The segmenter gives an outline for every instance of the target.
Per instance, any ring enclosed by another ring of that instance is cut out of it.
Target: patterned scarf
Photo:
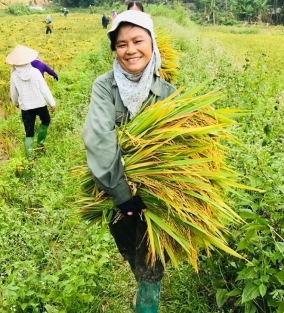
[[[149,95],[156,63],[155,53],[153,52],[151,60],[143,71],[143,72],[136,74],[130,74],[122,69],[116,57],[115,59],[113,68],[114,72],[114,77],[118,86],[119,92],[124,105],[129,111],[131,119],[137,115],[143,103],[148,97]]]

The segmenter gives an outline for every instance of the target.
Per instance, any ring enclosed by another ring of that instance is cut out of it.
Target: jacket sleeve
[[[50,75],[54,77],[54,78],[58,76],[54,70],[49,67],[49,66],[44,63],[44,71],[48,73]]]
[[[113,196],[114,205],[118,205],[132,198],[130,187],[126,181],[124,169],[121,159],[121,151],[117,141],[117,136],[115,126],[115,106],[111,91],[112,86],[110,81],[97,79],[93,84],[91,101],[82,134],[87,153],[87,163],[94,180],[98,185],[100,189],[104,190],[108,193]]]
[[[44,98],[47,103],[52,107],[56,106],[56,104],[51,92],[46,82],[43,77],[39,71],[36,71],[36,73],[39,84],[40,91]]]
[[[10,86],[10,92],[11,100],[14,105],[18,107],[19,105],[19,101],[18,103],[19,96],[18,91],[13,80],[12,76],[11,75]]]

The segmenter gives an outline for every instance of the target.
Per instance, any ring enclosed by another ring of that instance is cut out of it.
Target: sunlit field
[[[98,231],[96,227],[86,228],[87,224],[78,218],[74,197],[80,193],[80,177],[72,175],[72,169],[84,156],[81,131],[88,108],[92,84],[95,78],[112,67],[112,56],[106,36],[106,30],[101,28],[101,14],[89,14],[86,9],[86,13],[71,12],[66,18],[60,13],[51,14],[53,22],[53,34],[45,35],[45,14],[18,17],[4,16],[0,18],[0,266],[0,312],[33,313],[89,313],[93,312],[122,313],[133,313],[130,304],[137,285],[127,265],[119,255],[112,239],[106,234],[101,242],[97,242]],[[228,107],[246,110],[246,114],[231,131],[239,143],[228,147],[228,164],[243,174],[243,183],[267,191],[263,193],[238,190],[229,194],[230,204],[245,221],[239,229],[232,229],[227,238],[231,247],[247,257],[252,263],[214,252],[210,260],[201,250],[198,276],[186,262],[176,271],[169,265],[164,278],[159,313],[284,313],[284,279],[282,269],[284,265],[284,230],[283,208],[284,159],[283,155],[284,135],[283,119],[284,115],[284,28],[263,25],[237,26],[231,27],[197,26],[188,20],[178,24],[172,19],[159,16],[153,13],[152,17],[156,28],[164,29],[173,37],[171,42],[180,53],[180,58],[176,86],[192,87],[208,80],[205,91],[220,90],[225,93],[225,98],[214,105],[219,108]],[[37,158],[32,166],[25,158],[23,143],[24,131],[19,110],[13,107],[9,99],[10,66],[5,63],[5,57],[17,44],[23,44],[39,51],[41,60],[45,62],[58,73],[59,81],[55,81],[46,74],[45,78],[56,100],[57,109],[53,116],[46,142],[47,152]]]
[[[68,67],[69,62],[77,55],[85,51],[92,51],[96,50],[105,31],[102,30],[100,16],[87,14],[70,14],[67,18],[60,14],[52,14],[53,26],[53,34],[45,35],[45,14],[37,15],[13,17],[1,17],[0,24],[0,38],[1,42],[0,51],[1,73],[1,87],[9,84],[9,79],[10,67],[5,64],[5,58],[10,51],[18,44],[26,45],[36,50],[40,53],[41,60],[45,62],[57,72]],[[1,101],[8,101],[8,94],[1,89]],[[77,75],[81,75],[78,71]]]
[[[268,26],[262,25],[263,26],[251,25],[247,27],[239,26],[240,27],[230,26],[201,27],[200,30],[203,38],[210,38],[210,40],[214,40],[223,46],[233,62],[243,63],[245,58],[251,58],[255,59],[264,56],[266,57],[267,64],[271,71],[279,71],[279,73],[284,74],[284,70],[282,65],[284,61],[283,57],[284,41],[283,43],[284,29],[282,26]]]

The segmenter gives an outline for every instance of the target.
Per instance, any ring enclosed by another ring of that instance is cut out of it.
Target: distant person
[[[50,15],[47,15],[45,22],[46,22],[46,34],[52,33],[52,21]]]
[[[102,25],[104,29],[107,29],[107,27],[109,23],[109,19],[107,17],[106,13],[103,13],[102,20]]]
[[[89,10],[90,14],[93,14],[94,13],[94,9],[92,5],[89,5]]]
[[[61,8],[60,12],[62,12],[65,17],[68,15],[69,11],[67,8]]]
[[[112,12],[112,19],[115,19],[116,15],[117,17],[117,13],[114,9]]]
[[[133,1],[129,2],[129,3],[127,7],[127,10],[137,10],[143,12],[144,12],[144,8],[142,3],[137,1]]]
[[[58,77],[57,73],[46,64],[40,60],[38,59],[35,60],[31,62],[31,64],[33,67],[38,69],[41,73],[43,77],[45,72],[49,74],[51,76],[56,80],[58,81]]]
[[[24,144],[27,158],[30,161],[34,160],[33,151],[35,121],[37,116],[39,116],[41,123],[38,134],[37,141],[37,147],[44,150],[44,142],[47,135],[47,131],[51,118],[47,106],[47,102],[51,107],[51,111],[54,112],[56,107],[55,101],[48,86],[39,70],[31,66],[31,62],[37,58],[39,53],[32,49],[18,44],[6,58],[6,63],[12,65],[12,69],[10,81],[10,90],[11,100],[13,104],[21,109],[22,116],[22,120],[24,124],[25,132]]]

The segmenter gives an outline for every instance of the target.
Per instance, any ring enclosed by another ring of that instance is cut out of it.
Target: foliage
[[[8,5],[8,9],[7,9],[9,13],[16,16],[23,15],[29,15],[35,13],[29,6],[24,4],[20,2],[15,2],[17,3],[10,4]]]
[[[173,19],[177,24],[182,25],[186,24],[187,19],[187,15],[185,10],[184,9],[178,1],[175,1],[173,4],[167,5],[163,3],[156,5],[149,4],[145,9],[146,12],[149,13],[154,16],[159,16],[161,15],[170,19]]]
[[[45,36],[43,19],[41,15],[1,17],[0,48],[0,152],[4,151],[8,161],[0,163],[0,252],[0,312],[43,312],[43,305],[48,312],[72,312],[73,307],[79,312],[105,312],[112,313],[129,312],[129,304],[135,292],[136,284],[123,260],[119,257],[112,239],[106,236],[100,246],[94,246],[99,230],[94,228],[86,230],[84,224],[79,223],[73,215],[74,207],[72,195],[79,191],[79,181],[69,173],[76,156],[82,145],[80,134],[84,118],[87,112],[92,83],[96,75],[109,68],[108,62],[100,52],[101,40],[105,35],[100,24],[101,13],[92,15],[86,10],[86,14],[73,12],[66,19],[59,13],[53,13],[54,33],[49,37]],[[209,78],[214,80],[206,87],[206,91],[221,88],[226,90],[227,98],[214,104],[216,108],[232,107],[253,110],[253,114],[240,120],[239,126],[234,128],[234,134],[242,141],[242,145],[229,147],[233,150],[228,159],[246,178],[245,183],[268,191],[264,194],[246,192],[230,196],[230,204],[249,223],[241,228],[232,228],[232,236],[227,238],[232,248],[246,254],[252,265],[218,253],[208,259],[202,254],[199,261],[200,274],[196,276],[186,264],[179,270],[173,270],[169,264],[164,278],[159,312],[223,313],[264,312],[283,313],[283,291],[282,271],[283,265],[283,229],[283,115],[284,109],[283,78],[284,74],[283,53],[283,27],[257,27],[257,34],[237,33],[242,27],[199,27],[187,21],[179,26],[172,19],[153,15],[155,26],[168,29],[169,33],[174,35],[176,47],[181,51],[181,61],[177,86],[186,85],[192,87]],[[42,58],[59,73],[59,81],[55,82],[48,77],[46,79],[57,101],[58,110],[53,116],[47,140],[47,154],[39,157],[33,166],[27,165],[22,145],[23,129],[19,114],[9,102],[9,81],[10,67],[5,64],[5,57],[17,43],[23,43],[38,50]],[[95,60],[104,66],[97,68]],[[106,41],[103,50],[108,51]]]
[[[241,134],[245,144],[242,149],[237,149],[230,157],[233,163],[245,172],[247,177],[246,184],[267,190],[264,195],[244,192],[237,197],[232,195],[233,207],[249,223],[240,228],[232,228],[231,247],[245,254],[253,263],[252,265],[226,257],[214,254],[213,258],[203,260],[201,273],[206,277],[212,277],[211,288],[206,285],[212,297],[216,296],[218,305],[227,312],[283,312],[283,284],[282,280],[283,252],[283,220],[281,212],[283,205],[283,178],[281,174],[283,167],[281,160],[282,150],[282,137],[283,127],[282,123],[283,115],[282,73],[277,70],[270,61],[269,55],[274,52],[268,46],[266,52],[262,46],[261,50],[267,53],[258,58],[243,54],[245,61],[241,70],[236,73],[218,74],[219,81],[223,80],[227,87],[228,95],[228,104],[233,107],[237,104],[239,108],[252,110],[251,117],[243,119],[241,124],[234,132]],[[225,36],[232,50],[232,42],[237,46],[242,40],[240,36],[236,36],[239,40],[233,41],[230,34]],[[250,42],[251,52],[258,49],[257,42]]]
[[[269,1],[265,0],[236,0],[232,1],[218,0],[196,0],[194,2],[196,10],[195,14],[193,16],[193,20],[216,24],[228,24],[228,20],[232,26],[233,21],[240,20],[253,21],[257,21],[261,13],[265,13],[269,7]],[[279,9],[281,6],[279,3]]]

